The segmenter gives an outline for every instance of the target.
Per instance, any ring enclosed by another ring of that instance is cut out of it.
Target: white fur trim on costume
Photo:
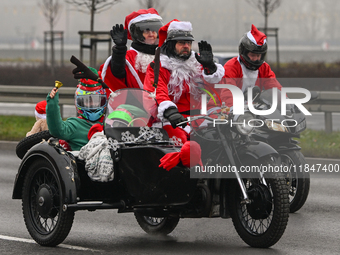
[[[152,127],[163,128],[165,126],[169,126],[172,124],[168,121],[163,121],[165,122],[156,122],[152,124]],[[188,125],[184,128],[180,127],[177,127],[182,129],[189,134],[190,134],[192,129],[190,125]]]
[[[248,87],[254,87],[256,83],[258,76],[259,70],[251,70],[247,69],[243,63],[241,61],[241,66],[243,75],[242,80],[242,89],[243,93]]]
[[[215,63],[215,64],[217,68],[216,72],[212,73],[214,74],[206,75],[204,72],[204,70],[202,70],[202,74],[204,78],[204,80],[208,82],[209,83],[216,83],[220,82],[223,77],[225,73],[225,71],[224,67],[220,64]]]
[[[126,64],[128,67],[130,71],[135,78],[140,88],[143,89],[143,84],[140,79],[137,73],[132,65],[126,59]],[[111,56],[109,57],[108,57],[104,64],[101,75],[102,77],[102,79],[105,83],[105,79],[107,70],[112,58],[112,56]]]
[[[108,57],[104,64],[101,75],[102,77],[102,79],[105,83],[105,78],[107,69],[112,57],[111,55],[110,57]]]
[[[262,45],[258,45],[257,41],[256,40],[252,34],[251,35],[251,31],[250,30],[247,34],[247,36],[254,44],[258,46],[262,46]],[[266,45],[266,39],[264,39],[263,46],[265,43]]]
[[[145,74],[147,70],[148,65],[154,60],[154,55],[152,55],[140,52],[137,52],[135,63],[135,69]]]
[[[38,113],[35,109],[35,116],[41,119],[46,119],[46,114],[42,114]]]
[[[177,108],[176,104],[171,101],[164,101],[160,103],[158,107],[158,112],[157,117],[162,121],[166,120],[163,115],[165,110],[172,106],[175,106]]]
[[[184,128],[184,132],[185,130],[189,135],[191,131],[191,126],[189,125],[188,125]]]
[[[156,19],[158,20],[162,20],[162,19],[159,15],[155,14],[147,13],[149,14],[142,14],[131,20],[128,25],[128,29],[130,30],[130,26],[135,23],[146,20]]]
[[[171,22],[168,28],[168,32],[172,30],[188,31],[192,31],[192,24],[190,22],[184,21],[180,22],[182,21],[176,22],[178,21],[175,21]]]
[[[130,71],[135,78],[141,90],[142,88],[143,90],[143,84],[140,79],[137,73],[134,68],[128,60],[126,58],[126,64],[128,67]]]

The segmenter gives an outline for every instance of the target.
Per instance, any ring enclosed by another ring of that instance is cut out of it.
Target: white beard
[[[170,79],[168,85],[168,93],[174,97],[174,103],[178,102],[183,92],[187,89],[183,86],[184,82],[189,86],[190,94],[193,95],[194,99],[199,100],[202,92],[198,87],[204,87],[199,85],[199,83],[203,83],[202,76],[202,71],[201,64],[197,61],[195,57],[195,53],[192,51],[189,59],[184,61],[181,59],[174,58],[170,58],[166,55],[161,54],[160,59],[162,67],[163,67],[171,71]]]
[[[147,68],[150,63],[154,60],[154,55],[147,54],[139,52],[137,52],[137,54],[135,64],[135,69],[143,73],[146,73]]]

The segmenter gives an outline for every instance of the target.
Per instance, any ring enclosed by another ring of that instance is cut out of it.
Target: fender
[[[50,163],[54,169],[56,175],[60,181],[62,189],[62,194],[64,194],[63,202],[67,204],[77,203],[77,190],[80,182],[75,159],[59,146],[53,144],[45,141],[40,143],[33,146],[28,152],[22,160],[17,173],[14,186],[12,197],[14,199],[22,199],[22,190],[25,177],[30,166],[34,161],[40,158],[44,159]]]
[[[285,151],[294,150],[301,150],[301,147],[297,145],[299,143],[295,140],[291,139],[292,137],[290,134],[281,136],[282,137],[274,136],[273,136],[269,133],[263,133],[259,134],[253,134],[252,136],[255,140],[260,141],[267,143],[273,147],[276,151],[280,153]]]
[[[271,146],[266,143],[258,141],[251,141],[236,148],[238,154],[241,159],[243,155],[244,156],[250,156],[256,159],[258,159],[268,155],[274,155],[278,157],[279,157],[279,155],[277,151]]]
[[[286,151],[297,150],[301,150],[301,147],[294,143],[280,143],[276,144],[271,144],[272,147],[279,153],[285,152]]]

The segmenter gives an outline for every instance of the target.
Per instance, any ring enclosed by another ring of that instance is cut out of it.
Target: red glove
[[[201,156],[201,150],[200,146],[197,142],[193,141],[186,141],[182,147],[180,152],[177,152],[169,153],[163,156],[160,160],[161,164],[160,163],[159,167],[162,167],[168,171],[177,165],[181,161],[184,166],[187,167],[192,167],[198,164],[202,165]]]

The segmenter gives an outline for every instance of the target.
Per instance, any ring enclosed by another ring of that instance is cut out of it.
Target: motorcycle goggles
[[[99,108],[105,107],[107,103],[107,100],[106,95],[96,94],[89,94],[85,95],[77,95],[76,100],[76,104],[78,108],[86,109],[89,110],[93,110]]]

